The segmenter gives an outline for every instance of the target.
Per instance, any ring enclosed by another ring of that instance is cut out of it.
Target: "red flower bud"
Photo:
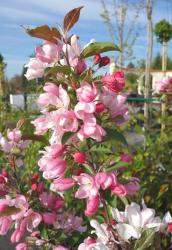
[[[32,181],[35,182],[38,180],[39,176],[39,174],[37,173],[32,176]]]
[[[172,233],[172,223],[169,223],[167,229],[168,232]]]
[[[8,176],[8,172],[6,170],[2,170],[2,175],[7,178]]]
[[[33,184],[32,184],[31,188],[33,191],[37,191],[37,184],[35,183]]]
[[[111,225],[116,225],[117,223],[115,220],[111,219],[110,221]]]
[[[100,54],[96,54],[93,59],[93,64],[96,65],[100,63],[101,61],[101,55]]]
[[[72,156],[74,157],[74,161],[80,164],[84,163],[86,159],[86,157],[85,153],[81,152],[77,152]]]
[[[85,241],[87,245],[94,244],[92,243],[96,243],[96,240],[94,238],[88,237]]]
[[[106,107],[105,106],[103,103],[97,103],[96,106],[96,110],[94,110],[98,113],[100,113],[104,111]]]
[[[110,58],[106,56],[104,57],[102,57],[100,63],[99,62],[99,67],[102,67],[108,65],[110,62]]]

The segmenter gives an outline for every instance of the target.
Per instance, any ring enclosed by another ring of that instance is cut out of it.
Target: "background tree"
[[[146,63],[145,59],[141,59],[137,61],[137,68],[141,70],[145,70],[146,64]]]
[[[111,3],[111,9],[109,10],[106,3],[107,3],[105,0],[101,0],[102,5],[103,9],[101,15],[102,18],[104,22],[107,27],[112,40],[115,43],[117,43],[121,51],[120,56],[116,58],[116,63],[120,65],[120,67],[122,67],[124,62],[134,59],[133,52],[133,47],[139,34],[138,30],[138,23],[137,21],[139,17],[140,11],[141,10],[143,10],[144,4],[144,0],[137,0],[137,2],[132,0],[123,0],[115,1],[113,0]],[[131,20],[130,22],[127,20]]]
[[[158,42],[160,42],[162,45],[162,71],[164,72],[164,76],[166,74],[167,64],[167,47],[168,43],[172,37],[172,28],[171,24],[164,19],[163,19],[155,25],[155,34],[157,38]]]
[[[152,69],[157,69],[155,70],[159,69],[157,70],[162,70],[162,55],[158,52],[154,58],[153,57],[152,65]],[[172,70],[172,60],[171,58],[167,56],[167,70]]]
[[[22,89],[22,75],[17,74],[13,76],[9,81],[10,93],[13,94],[18,94],[23,92]]]
[[[155,25],[155,34],[157,38],[158,42],[160,42],[162,45],[162,69],[164,76],[166,75],[167,63],[167,49],[168,43],[172,37],[172,28],[171,24],[164,19],[163,19]],[[165,124],[164,120],[166,115],[166,103],[165,99],[163,103],[162,101],[162,105],[161,109],[162,113],[162,118],[161,131],[164,132],[165,128]]]
[[[8,90],[7,79],[6,81],[5,74],[5,69],[7,65],[4,61],[4,59],[1,53],[0,55],[0,96],[5,96],[7,94]]]
[[[129,62],[127,66],[128,69],[134,69],[135,67],[134,63],[130,62]]]

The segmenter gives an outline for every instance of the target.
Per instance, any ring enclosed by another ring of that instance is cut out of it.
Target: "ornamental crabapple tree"
[[[129,117],[128,107],[126,103],[127,95],[124,91],[125,84],[123,72],[115,70],[114,63],[110,64],[110,72],[102,76],[97,74],[98,69],[109,64],[111,59],[101,53],[108,51],[119,51],[118,46],[112,43],[92,41],[81,48],[78,35],[69,35],[68,33],[78,20],[82,7],[74,9],[67,13],[64,19],[63,26],[59,29],[45,25],[31,29],[27,28],[26,31],[29,35],[42,39],[43,44],[35,48],[35,57],[31,59],[27,65],[26,79],[30,80],[44,76],[45,83],[37,101],[40,108],[40,115],[31,122],[35,128],[34,135],[21,134],[25,121],[18,121],[15,129],[6,131],[0,138],[0,144],[3,160],[3,169],[0,176],[0,234],[5,235],[12,228],[11,242],[16,244],[16,250],[36,249],[61,250],[73,249],[86,250],[145,249],[154,243],[155,233],[171,231],[172,218],[168,211],[163,220],[155,216],[155,211],[142,204],[142,208],[130,199],[139,192],[139,180],[137,176],[131,176],[125,177],[124,173],[126,168],[132,163],[133,159],[128,152],[127,143],[124,136],[120,131],[122,126],[128,121]],[[37,165],[28,171],[26,162],[27,148],[32,146],[33,140],[40,140],[42,144]],[[88,65],[86,59],[93,56],[92,65]]]

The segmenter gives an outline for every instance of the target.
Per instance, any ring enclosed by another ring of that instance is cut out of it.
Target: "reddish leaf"
[[[25,30],[28,34],[34,37],[35,37],[45,40],[55,43],[57,43],[58,39],[61,39],[61,35],[59,31],[54,27],[50,28],[49,26],[45,25],[41,26],[40,26],[33,29],[27,28]]]
[[[0,213],[0,218],[5,216],[9,216],[14,215],[20,212],[22,210],[19,208],[17,208],[13,206],[9,207],[8,207],[4,209],[5,210]]]
[[[71,10],[71,11],[67,13],[64,19],[64,29],[66,32],[70,30],[78,20],[80,16],[80,12],[83,7],[82,5],[81,7],[75,8]]]

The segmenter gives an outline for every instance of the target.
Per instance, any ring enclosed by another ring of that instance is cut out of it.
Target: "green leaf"
[[[112,128],[104,128],[107,134],[105,141],[106,140],[115,140],[127,145],[127,142],[125,138],[122,133],[118,132],[116,129]]]
[[[52,74],[63,73],[63,74],[68,75],[71,73],[71,69],[68,65],[65,65],[61,66],[56,66],[48,68],[45,70],[45,76]]]
[[[63,135],[62,140],[62,144],[64,144],[72,137],[73,133],[71,132],[67,132]]]
[[[109,167],[107,167],[106,170],[105,168],[106,172],[114,171],[112,170],[117,169],[121,167],[125,167],[129,165],[129,163],[127,162],[123,162],[121,161],[117,163]]]
[[[119,197],[119,198],[126,207],[128,205],[128,201],[126,197]]]
[[[113,194],[113,195],[109,201],[108,202],[108,206],[109,204],[112,208],[116,208],[117,206],[117,196]]]
[[[93,42],[95,43],[91,43],[85,48],[84,48],[80,55],[81,59],[89,57],[94,55],[97,54],[109,51],[120,51],[119,47],[113,43],[111,42]]]
[[[88,173],[88,174],[92,174],[90,175],[94,174],[94,172],[90,166],[86,164],[83,164],[83,165]]]
[[[111,153],[111,150],[108,148],[100,144],[101,145],[97,144],[99,145],[95,145],[92,147],[90,149],[91,152],[95,152],[103,154],[107,154]]]
[[[146,249],[152,245],[154,238],[155,234],[155,230],[153,229],[149,229],[145,231],[144,231],[140,239],[136,241],[134,248],[134,250],[142,250]]]

